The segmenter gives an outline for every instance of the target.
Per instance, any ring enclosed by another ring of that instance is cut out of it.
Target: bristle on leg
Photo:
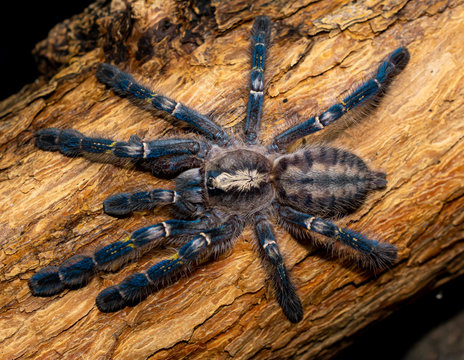
[[[179,249],[177,253],[169,258],[155,264],[144,272],[130,275],[119,284],[103,290],[98,296],[96,302],[99,309],[103,312],[111,312],[120,310],[127,306],[133,306],[144,300],[148,295],[176,281],[182,276],[188,274],[200,263],[207,259],[212,258],[225,251],[231,246],[233,238],[237,235],[236,229],[242,230],[241,223],[234,219],[218,228],[210,230],[206,230],[193,238]]]
[[[155,189],[156,190],[130,193],[120,193],[112,195],[105,200],[103,204],[104,212],[109,215],[116,216],[122,216],[130,214],[132,211],[151,210],[155,208],[156,206],[164,204],[171,204],[175,202],[176,197],[175,192],[171,190]]]
[[[126,300],[122,296],[117,286],[113,286],[108,288],[99,293],[96,299],[96,304],[98,309],[102,312],[106,313],[111,312],[115,312],[123,309],[126,305]]]
[[[327,220],[317,218],[311,215],[302,213],[289,207],[283,207],[276,205],[280,215],[285,221],[303,228],[320,234],[337,241],[354,250],[362,266],[376,270],[383,269],[392,265],[397,259],[397,246],[369,239],[361,234],[351,230],[339,227]]]
[[[264,215],[257,215],[255,230],[260,243],[260,247],[263,259],[267,266],[276,295],[278,302],[281,307],[283,312],[289,321],[293,323],[300,322],[303,318],[303,308],[294,286],[290,278],[286,268],[281,254],[275,239],[271,225]]]
[[[37,272],[29,279],[28,284],[31,291],[34,296],[46,297],[55,295],[63,291],[65,287],[59,276],[58,267],[54,266],[50,266],[42,269]]]

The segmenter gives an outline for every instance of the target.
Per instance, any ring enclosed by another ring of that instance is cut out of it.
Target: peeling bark
[[[464,72],[464,1],[314,1],[200,2],[99,0],[81,14],[56,26],[47,39],[37,45],[35,53],[44,76],[0,104],[0,245],[0,344],[3,358],[107,358],[194,359],[328,358],[343,348],[360,329],[391,314],[405,302],[464,273],[464,161]],[[267,283],[258,258],[253,249],[253,232],[247,227],[233,251],[135,306],[110,315],[98,312],[93,301],[100,290],[164,257],[166,253],[148,254],[117,273],[97,275],[87,287],[48,298],[32,297],[26,280],[40,267],[57,264],[72,253],[90,252],[138,228],[167,218],[169,214],[163,210],[117,220],[102,213],[102,201],[112,193],[149,187],[172,188],[172,183],[135,170],[37,150],[33,144],[33,134],[42,127],[74,128],[88,135],[97,134],[125,141],[133,133],[147,139],[183,133],[163,118],[138,108],[104,88],[95,78],[95,66],[105,60],[119,65],[155,89],[217,119],[223,126],[230,127],[245,117],[250,65],[249,40],[252,21],[259,14],[268,14],[273,21],[272,42],[266,75],[267,87],[261,138],[268,142],[277,132],[322,110],[368,75],[383,57],[402,44],[411,51],[411,61],[374,112],[341,131],[329,127],[304,142],[324,142],[353,151],[367,161],[370,167],[387,172],[388,188],[371,195],[358,212],[340,220],[339,224],[398,245],[401,259],[389,270],[373,276],[314,249],[302,246],[279,227],[276,234],[304,306],[305,318],[295,326],[286,321]]]

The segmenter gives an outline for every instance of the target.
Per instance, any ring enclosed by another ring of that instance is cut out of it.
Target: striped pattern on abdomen
[[[324,146],[316,146],[303,149],[291,154],[282,156],[275,160],[272,172],[272,177],[279,203],[288,205],[303,212],[324,217],[343,216],[354,211],[361,205],[369,191],[385,187],[386,182],[384,173],[371,171],[361,158],[347,151]]]

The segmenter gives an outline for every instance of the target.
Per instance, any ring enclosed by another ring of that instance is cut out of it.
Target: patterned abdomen
[[[292,154],[279,157],[275,160],[272,177],[279,203],[288,205],[302,212],[323,217],[343,216],[356,210],[363,202],[369,191],[385,187],[386,182],[384,173],[370,171],[363,160],[347,151],[328,147],[308,147]]]

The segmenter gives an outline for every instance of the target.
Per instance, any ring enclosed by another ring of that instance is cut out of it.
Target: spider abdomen
[[[322,146],[306,148],[291,154],[282,156],[275,160],[272,177],[279,203],[289,205],[301,211],[314,215],[326,217],[343,216],[354,211],[361,205],[369,191],[386,186],[385,174],[380,172],[374,172],[369,169],[362,159],[351,153],[344,150]]]

